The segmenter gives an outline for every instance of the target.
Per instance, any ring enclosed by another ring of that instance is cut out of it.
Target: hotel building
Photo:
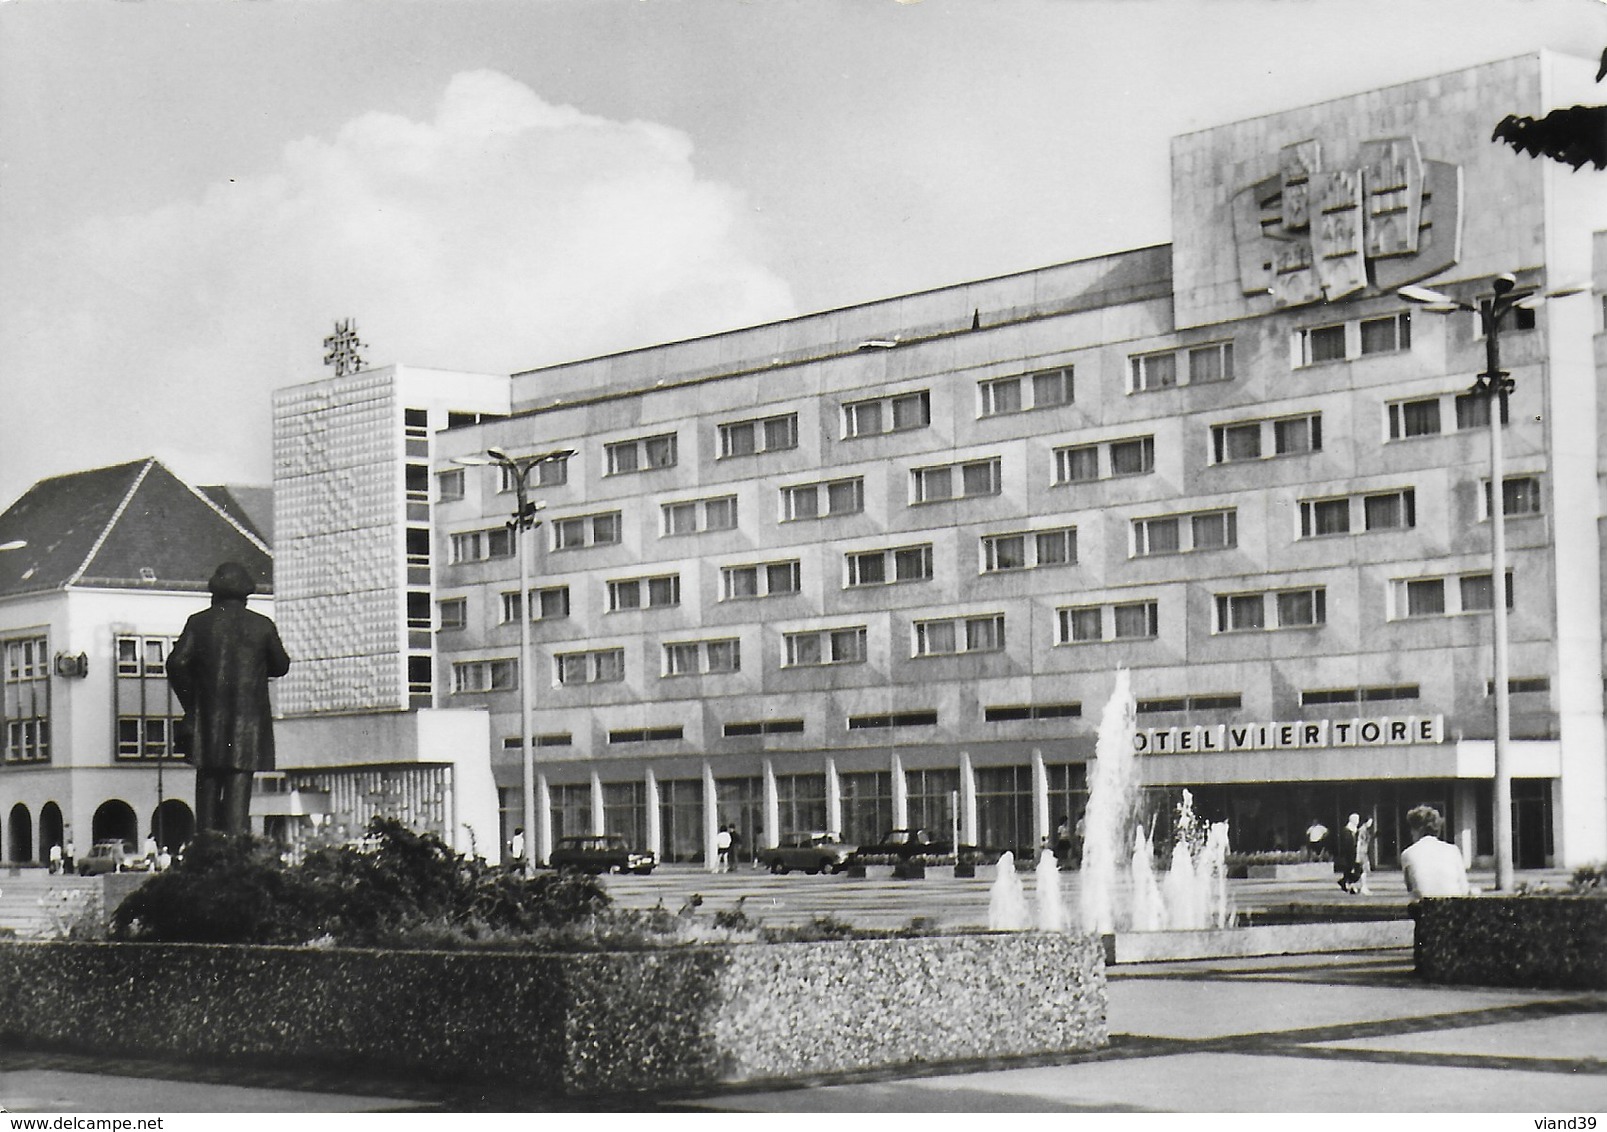
[[[1237,849],[1298,845],[1313,817],[1333,826],[1352,810],[1377,815],[1386,863],[1403,847],[1403,812],[1421,801],[1440,806],[1467,858],[1489,855],[1493,756],[1492,605],[1504,591],[1510,618],[1515,843],[1520,867],[1607,859],[1607,755],[1603,711],[1603,306],[1607,270],[1607,200],[1598,177],[1488,143],[1496,120],[1591,98],[1591,64],[1543,52],[1186,135],[1172,145],[1173,242],[493,379],[438,375],[409,390],[382,373],[386,410],[359,427],[387,468],[371,509],[389,533],[354,548],[350,506],[289,494],[296,399],[328,396],[343,379],[316,382],[280,396],[278,619],[306,680],[280,702],[328,737],[315,761],[333,766],[376,736],[373,714],[477,713],[506,838],[521,820],[520,680],[532,685],[539,854],[565,833],[615,831],[671,860],[711,860],[717,827],[734,823],[750,847],[802,828],[840,829],[850,841],[913,825],[996,849],[1030,850],[1082,807],[1100,714],[1118,667],[1131,668],[1139,709],[1142,778],[1230,821]],[[1468,393],[1487,356],[1476,317],[1425,312],[1395,295],[1413,281],[1476,303],[1503,272],[1531,292],[1593,279],[1592,291],[1516,312],[1501,328],[1501,360],[1516,382],[1504,419],[1505,465],[1491,484],[1488,401]],[[486,452],[573,454],[541,466],[530,592],[521,594],[508,473],[455,462]],[[374,594],[376,631],[346,640],[326,620],[356,591]],[[1510,576],[1491,578],[1491,510],[1505,516]],[[401,430],[410,408],[431,411],[416,457]],[[317,475],[353,482],[344,440]],[[431,555],[427,579],[411,572],[414,543]],[[532,621],[532,656],[520,656],[522,617]]]

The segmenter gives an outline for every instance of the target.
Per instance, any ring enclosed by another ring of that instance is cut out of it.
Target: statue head
[[[216,598],[235,599],[243,600],[256,592],[256,583],[246,568],[235,562],[225,562],[217,568],[208,583],[208,589]]]

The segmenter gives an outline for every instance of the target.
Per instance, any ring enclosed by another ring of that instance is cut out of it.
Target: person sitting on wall
[[[1443,818],[1433,807],[1421,805],[1408,812],[1407,819],[1413,843],[1400,854],[1407,889],[1415,897],[1467,896],[1471,892],[1462,855],[1458,848],[1441,840],[1438,835],[1443,828]]]

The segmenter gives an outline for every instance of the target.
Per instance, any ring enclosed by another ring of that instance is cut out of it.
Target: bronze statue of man
[[[286,674],[290,661],[272,620],[245,607],[257,585],[245,567],[231,561],[218,567],[209,582],[211,607],[190,617],[165,666],[173,692],[185,710],[189,733],[187,755],[197,774],[196,828],[235,834],[248,832],[252,776],[258,771],[274,769],[275,762],[268,680]]]

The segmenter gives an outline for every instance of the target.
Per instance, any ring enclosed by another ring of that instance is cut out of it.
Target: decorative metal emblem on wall
[[[1406,283],[1431,276],[1457,263],[1460,253],[1462,210],[1460,166],[1421,158],[1415,138],[1399,137],[1363,142],[1354,160],[1337,169],[1323,169],[1320,142],[1308,140],[1282,148],[1278,173],[1235,194],[1232,204],[1242,290],[1247,296],[1270,294],[1276,307],[1294,307],[1370,291],[1387,293]]]

